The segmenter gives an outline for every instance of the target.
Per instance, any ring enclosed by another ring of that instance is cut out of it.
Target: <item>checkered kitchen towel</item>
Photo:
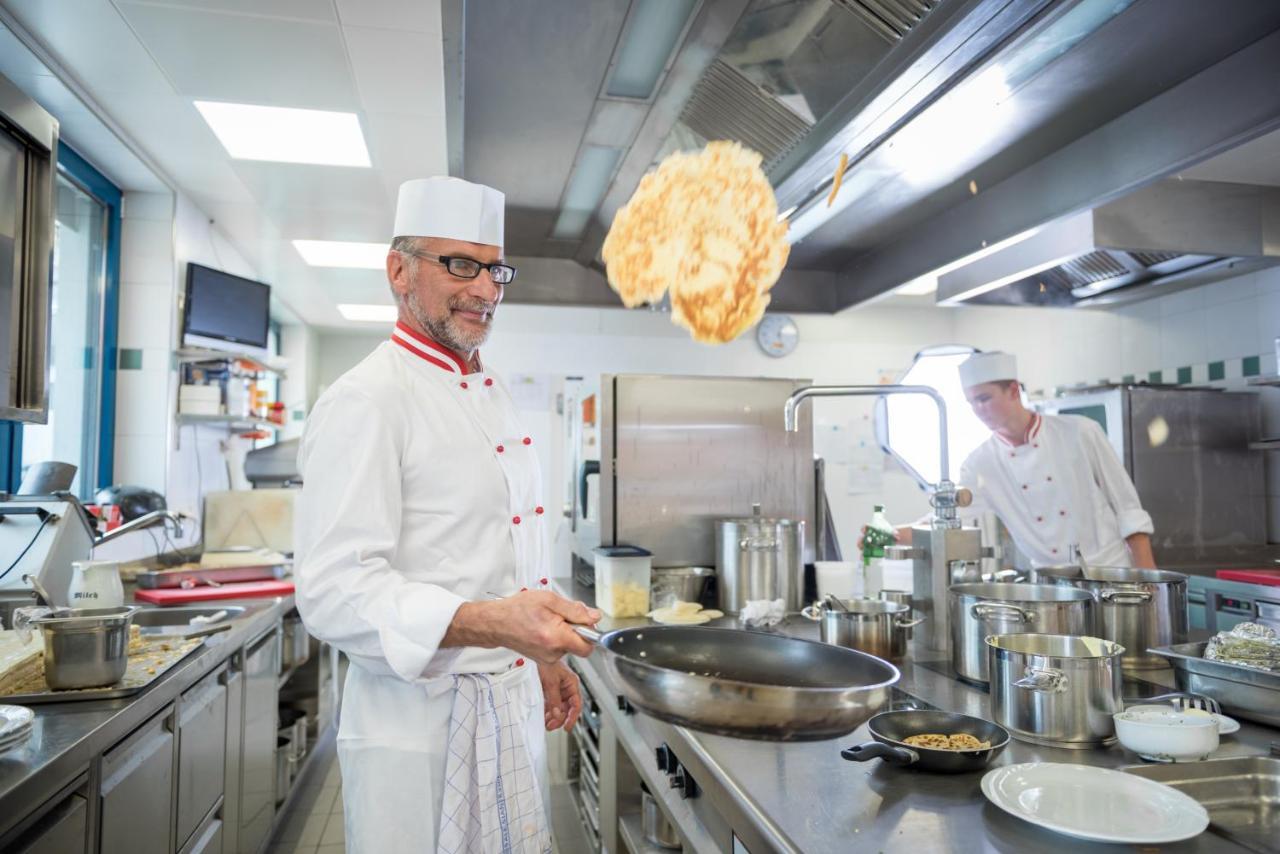
[[[526,739],[527,710],[513,697],[505,684],[485,674],[458,674],[454,676],[456,690],[450,725],[442,812],[437,850],[438,854],[546,854],[551,851],[551,837]]]

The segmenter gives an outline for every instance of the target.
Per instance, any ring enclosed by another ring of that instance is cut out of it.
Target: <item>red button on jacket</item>
[[[518,525],[521,523],[521,517],[519,516],[514,516],[512,522],[513,520],[513,524]]]

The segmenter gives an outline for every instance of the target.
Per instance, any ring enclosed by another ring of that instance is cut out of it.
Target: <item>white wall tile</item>
[[[117,434],[115,442],[114,457],[114,478],[116,482],[137,485],[163,492],[165,488],[165,460],[166,440],[164,436],[155,437],[142,435],[130,436]]]
[[[170,193],[126,192],[124,196],[124,220],[150,220],[164,222],[172,222],[174,213],[174,196]]]
[[[142,219],[132,219],[122,222],[121,263],[121,280],[144,283],[170,285],[174,282],[173,230],[171,222]]]
[[[1205,335],[1205,358],[1211,361],[1232,357],[1252,355],[1259,333],[1258,300],[1255,295],[1241,299],[1219,302],[1207,302],[1204,311]]]
[[[1219,303],[1252,298],[1256,296],[1258,292],[1256,273],[1248,273],[1243,275],[1201,286],[1198,290],[1202,292],[1205,306],[1212,306]]]
[[[1205,303],[1204,288],[1194,288],[1164,296],[1156,299],[1162,316],[1166,318],[1202,308]]]
[[[1259,294],[1263,294],[1280,293],[1280,266],[1275,266],[1261,270],[1256,271],[1254,275],[1257,288]]]
[[[1258,298],[1255,313],[1258,326],[1257,350],[1255,354],[1260,353],[1264,354],[1268,353],[1275,354],[1275,339],[1280,337],[1280,288],[1274,291],[1262,293]]]
[[[172,348],[174,319],[176,311],[173,288],[167,285],[124,283],[121,288],[119,322],[119,346],[123,348],[142,348],[168,350]]]
[[[117,374],[116,436],[136,435],[160,437],[161,451],[169,418],[168,381],[169,372],[166,368],[156,369],[147,367],[148,357],[162,351],[144,351],[144,368],[140,370],[120,370]]]
[[[1207,353],[1206,340],[1206,320],[1202,305],[1201,308],[1177,314],[1167,315],[1161,320],[1160,341],[1161,364],[1165,366],[1185,366],[1206,360]]]

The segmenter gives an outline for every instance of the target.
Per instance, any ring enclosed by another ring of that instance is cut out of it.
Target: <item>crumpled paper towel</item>
[[[769,627],[780,623],[785,617],[785,600],[780,598],[773,600],[750,600],[746,602],[739,616],[743,623],[752,627]]]

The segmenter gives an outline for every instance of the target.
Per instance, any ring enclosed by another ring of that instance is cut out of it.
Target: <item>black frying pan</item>
[[[877,757],[896,765],[914,767],[921,770],[945,773],[961,773],[982,770],[1005,749],[1010,738],[1008,731],[994,723],[978,718],[960,714],[937,711],[912,710],[881,713],[868,720],[868,729],[874,740],[842,750],[841,757],[851,761],[868,761]],[[990,748],[962,751],[925,748],[904,744],[907,737],[929,733],[950,735],[964,733],[991,744]]]

